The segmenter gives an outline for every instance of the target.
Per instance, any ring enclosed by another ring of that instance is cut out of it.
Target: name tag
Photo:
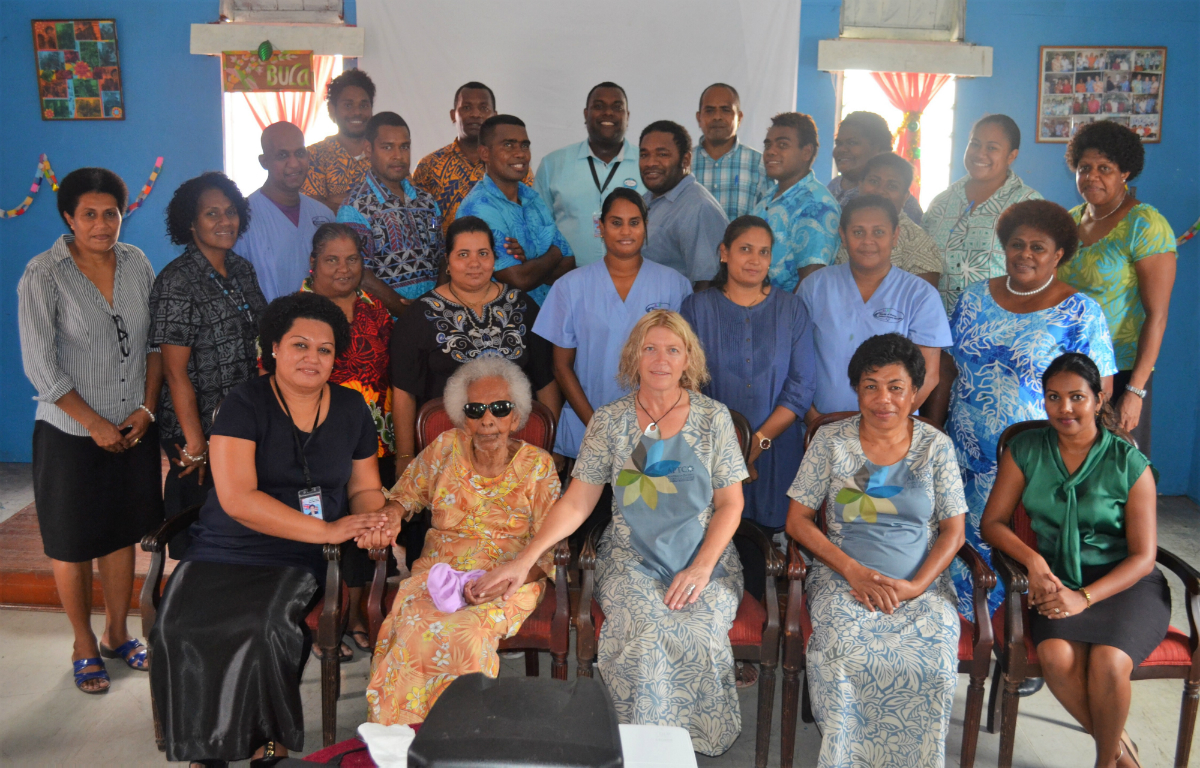
[[[318,486],[313,488],[303,489],[298,492],[300,504],[300,510],[304,515],[323,520],[323,506],[322,501],[321,488]]]

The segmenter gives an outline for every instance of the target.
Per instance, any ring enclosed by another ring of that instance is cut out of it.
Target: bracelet
[[[1135,387],[1130,384],[1125,384],[1125,390],[1132,393],[1140,398],[1144,400],[1147,394],[1147,390]]]
[[[146,412],[150,419],[151,423],[155,423],[156,419],[155,414],[149,408],[142,404],[138,408]]]
[[[1084,596],[1087,602],[1086,608],[1090,608],[1092,600],[1089,592],[1085,588],[1080,588],[1078,591]]]
[[[182,457],[187,460],[191,465],[205,463],[207,450],[203,451],[197,456],[193,456],[189,454],[185,446],[180,448]]]
[[[414,455],[410,454],[404,454],[400,455],[396,455],[395,457],[397,460],[409,458],[414,458]]]

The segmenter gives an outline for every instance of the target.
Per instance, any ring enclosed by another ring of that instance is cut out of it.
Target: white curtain
[[[661,118],[681,123],[699,140],[695,116],[701,89],[714,82],[726,82],[739,89],[745,121],[739,135],[742,142],[760,149],[771,115],[795,108],[800,30],[800,0],[609,0],[587,3],[570,0],[457,0],[453,3],[406,0],[357,0],[358,25],[366,30],[365,51],[358,64],[378,85],[375,111],[398,111],[412,127],[413,165],[425,154],[450,142],[456,134],[449,117],[454,91],[466,81],[481,80],[496,92],[498,111],[516,115],[528,124],[535,166],[550,151],[586,138],[582,115],[588,89],[609,79],[624,87],[629,97],[630,123],[628,138],[635,143],[642,127]]]

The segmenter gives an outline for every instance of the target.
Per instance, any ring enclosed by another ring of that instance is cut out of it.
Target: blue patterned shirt
[[[544,256],[551,247],[557,246],[565,258],[574,255],[569,243],[557,228],[553,214],[537,192],[528,184],[518,183],[518,204],[509,200],[489,175],[485,175],[469,192],[458,208],[457,217],[476,216],[484,220],[493,231],[496,254],[494,271],[498,272],[523,263],[507,253],[504,240],[511,237],[519,242],[527,260]],[[549,291],[549,285],[543,284],[527,292],[540,307]]]
[[[698,181],[711,192],[721,205],[730,221],[742,215],[750,214],[761,197],[773,189],[774,182],[766,176],[761,152],[737,142],[734,148],[718,159],[713,160],[702,144],[698,145],[693,152],[692,171]]]
[[[813,264],[826,265],[832,264],[840,244],[839,225],[841,209],[829,190],[817,181],[812,171],[776,199],[777,181],[754,208],[754,214],[764,218],[770,225],[775,238],[771,266],[769,272],[772,283],[781,289],[794,291],[799,281],[799,269]]]

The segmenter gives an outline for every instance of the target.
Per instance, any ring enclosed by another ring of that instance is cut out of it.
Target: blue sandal
[[[97,657],[78,660],[73,662],[74,682],[78,689],[85,693],[95,695],[107,693],[111,686],[111,682],[102,659]],[[96,679],[102,679],[110,684],[100,689],[85,689],[83,684]],[[88,666],[98,666],[99,670],[88,672],[81,671]]]
[[[100,648],[101,656],[112,659],[121,659],[132,669],[139,671],[148,671],[147,654],[145,647],[139,639],[133,638],[115,649],[108,649],[101,643]],[[132,653],[136,648],[142,648],[142,650]]]

